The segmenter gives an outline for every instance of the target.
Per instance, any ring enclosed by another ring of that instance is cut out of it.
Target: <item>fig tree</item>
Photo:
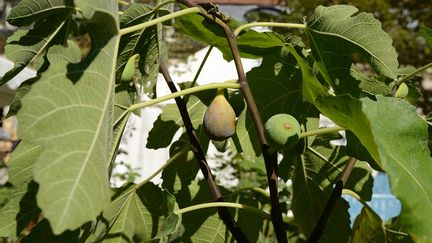
[[[214,99],[209,106],[205,114],[203,123],[205,131],[210,139],[218,141],[224,140],[230,137],[235,134],[236,128],[236,117],[235,113],[233,109],[226,99],[224,95],[224,89],[218,89],[216,95]]]
[[[296,119],[292,116],[288,114],[277,114],[269,118],[265,124],[265,129],[266,137],[270,146],[275,149],[278,150],[284,147],[289,148],[293,147],[298,142],[301,131],[300,125]]]

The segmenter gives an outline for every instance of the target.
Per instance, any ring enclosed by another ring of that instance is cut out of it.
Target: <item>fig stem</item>
[[[432,67],[432,63],[431,63],[424,65],[424,66],[417,69],[405,76],[401,78],[396,81],[394,86],[398,86],[403,82],[407,81],[408,80],[419,73],[420,73],[429,68],[430,67]]]
[[[177,210],[173,212],[178,215],[197,210],[201,209],[219,207],[235,208],[242,209],[261,215],[263,218],[267,219],[271,219],[271,216],[266,212],[258,209],[249,205],[237,203],[227,202],[209,202],[211,203],[207,203],[199,204],[187,207]]]
[[[213,46],[209,46],[209,48],[206,53],[194,77],[194,78],[191,83],[190,87],[194,87],[196,84],[199,76],[210,54],[213,48]],[[185,95],[183,99],[186,104],[189,98],[189,95]]]
[[[255,23],[250,23],[242,25],[238,27],[234,30],[234,35],[237,36],[242,30],[250,28],[259,26],[274,27],[293,28],[301,29],[305,29],[307,25],[303,24],[293,23],[288,23],[270,22],[253,22]]]
[[[158,18],[156,18],[146,22],[132,26],[124,28],[119,30],[119,35],[122,36],[136,31],[141,30],[146,28],[166,21],[171,19],[185,15],[194,13],[198,13],[201,11],[199,7],[191,7],[193,8],[188,8],[171,13]]]
[[[139,103],[132,105],[128,108],[129,113],[130,112],[149,106],[156,104],[178,97],[186,95],[195,93],[206,90],[216,89],[221,88],[226,88],[237,89],[241,86],[238,83],[226,82],[222,83],[215,83],[204,85],[194,87],[183,90],[163,96],[147,101]]]
[[[337,126],[333,126],[335,127],[322,128],[305,132],[301,133],[300,132],[299,139],[301,139],[307,137],[313,136],[317,136],[326,134],[341,131],[346,130],[345,128]]]

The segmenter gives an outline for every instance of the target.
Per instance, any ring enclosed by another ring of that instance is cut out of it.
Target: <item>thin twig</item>
[[[357,160],[356,158],[351,157],[348,162],[343,171],[339,180],[336,184],[330,197],[317,223],[307,242],[310,243],[317,243],[325,231],[325,227],[328,220],[334,207],[341,196],[342,195],[342,191],[352,171]]]
[[[220,202],[224,201],[221,193],[216,183],[206,160],[205,155],[201,147],[198,139],[192,124],[190,117],[188,113],[186,105],[181,97],[176,97],[175,100],[182,118],[184,125],[190,140],[191,148],[200,167],[202,174],[203,174],[214,201]],[[226,207],[218,207],[218,211],[219,215],[235,239],[239,242],[249,242],[246,236],[241,230],[231,215]],[[160,71],[164,77],[169,88],[172,93],[178,92],[176,88],[168,71],[162,60],[160,62]]]
[[[249,88],[243,66],[240,58],[240,54],[237,46],[236,37],[233,32],[225,22],[225,20],[221,19],[219,15],[215,14],[214,15],[207,13],[207,11],[201,8],[200,14],[212,21],[223,29],[225,33],[232,53],[238,76],[238,80],[242,94],[246,102],[249,112],[251,115],[260,143],[265,163],[266,170],[270,193],[271,205],[272,206],[271,211],[272,220],[278,242],[283,243],[288,242],[286,232],[279,203],[279,199],[277,183],[278,182],[277,163],[277,155],[275,152],[271,153],[265,137],[263,123],[253,97]],[[179,0],[179,2],[191,8],[199,6],[189,0]]]

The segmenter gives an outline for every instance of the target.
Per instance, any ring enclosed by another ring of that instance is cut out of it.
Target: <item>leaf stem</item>
[[[242,30],[250,28],[259,26],[274,27],[293,28],[302,29],[306,28],[305,24],[292,23],[288,23],[270,22],[253,22],[255,23],[250,23],[242,25],[238,27],[234,30],[234,35],[237,36]]]
[[[144,23],[124,28],[119,31],[119,35],[121,36],[152,26],[166,21],[174,18],[189,14],[196,13],[200,12],[200,8],[196,7],[192,8],[189,8],[174,12],[170,14],[165,15],[155,19],[153,19]]]
[[[221,207],[225,207],[243,209],[260,215],[264,218],[267,219],[271,219],[271,216],[267,213],[249,205],[242,204],[229,202],[209,202],[211,203],[207,203],[194,205],[174,211],[174,213],[178,215],[197,210],[206,208]]]
[[[394,86],[398,86],[403,82],[407,81],[408,80],[419,73],[423,72],[425,70],[430,67],[432,67],[432,63],[428,63],[430,64],[427,64],[422,67],[417,69],[411,73],[401,78],[396,81]]]
[[[138,184],[137,183],[136,188],[139,188],[147,183],[156,176],[160,173],[166,168],[173,162],[179,158],[182,155],[190,151],[181,151],[177,153],[169,159],[156,171],[144,180]]]
[[[300,139],[311,136],[317,136],[330,133],[346,130],[345,128],[337,126],[333,126],[335,127],[330,127],[313,130],[302,133],[300,133],[299,137]]]
[[[183,90],[170,94],[163,96],[147,101],[135,104],[130,106],[128,109],[129,113],[139,109],[169,100],[178,97],[206,90],[222,88],[228,88],[237,89],[241,86],[239,84],[230,82],[222,83],[214,83],[190,88]]]
[[[241,188],[232,192],[232,195],[235,195],[245,191],[254,191],[259,193],[264,196],[268,198],[270,198],[270,193],[265,190],[261,188],[257,187],[247,187],[245,188]]]
[[[194,87],[201,72],[213,48],[213,46],[209,46],[209,48],[204,57],[198,69],[190,86],[190,87]],[[186,104],[189,98],[189,95],[185,95],[187,96],[184,96],[184,101]]]

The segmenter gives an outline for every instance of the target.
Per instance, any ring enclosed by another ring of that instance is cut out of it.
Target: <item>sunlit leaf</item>
[[[400,218],[401,225],[418,241],[426,241],[432,233],[428,225],[432,223],[432,179],[428,173],[432,170],[432,160],[428,146],[428,127],[426,122],[420,118],[412,106],[400,99],[389,97],[377,96],[375,100],[365,98],[358,100],[346,95],[342,96],[321,98],[317,103],[320,110],[327,116],[339,125],[345,127],[354,133],[376,162],[389,176],[390,185],[392,192],[402,203],[402,212]]]
[[[96,11],[92,20],[87,23],[89,31],[98,38],[92,39],[93,49],[86,59],[80,62],[80,51],[71,41],[67,47],[56,46],[49,49],[48,58],[51,64],[49,69],[43,73],[40,80],[32,86],[31,91],[22,99],[22,107],[17,116],[20,124],[19,131],[22,139],[31,143],[43,145],[44,149],[34,167],[34,179],[40,185],[37,197],[38,203],[50,223],[54,233],[58,234],[68,229],[73,230],[88,221],[95,219],[100,212],[109,205],[110,199],[107,173],[112,124],[114,69],[118,40],[115,16],[107,13],[113,9],[106,9],[102,12]],[[103,9],[111,5],[99,2],[100,5],[92,5],[97,9]]]
[[[326,7],[320,6],[316,8],[314,13],[307,23],[306,32],[311,42],[312,52],[324,77],[333,87],[337,93],[349,93],[357,95],[359,87],[361,81],[351,74],[353,54],[358,54],[375,69],[378,74],[386,76],[392,79],[396,78],[396,72],[398,67],[397,54],[392,44],[392,40],[387,33],[382,30],[381,23],[374,18],[372,14],[364,13],[358,13],[357,7],[346,5],[334,5],[336,6]]]

